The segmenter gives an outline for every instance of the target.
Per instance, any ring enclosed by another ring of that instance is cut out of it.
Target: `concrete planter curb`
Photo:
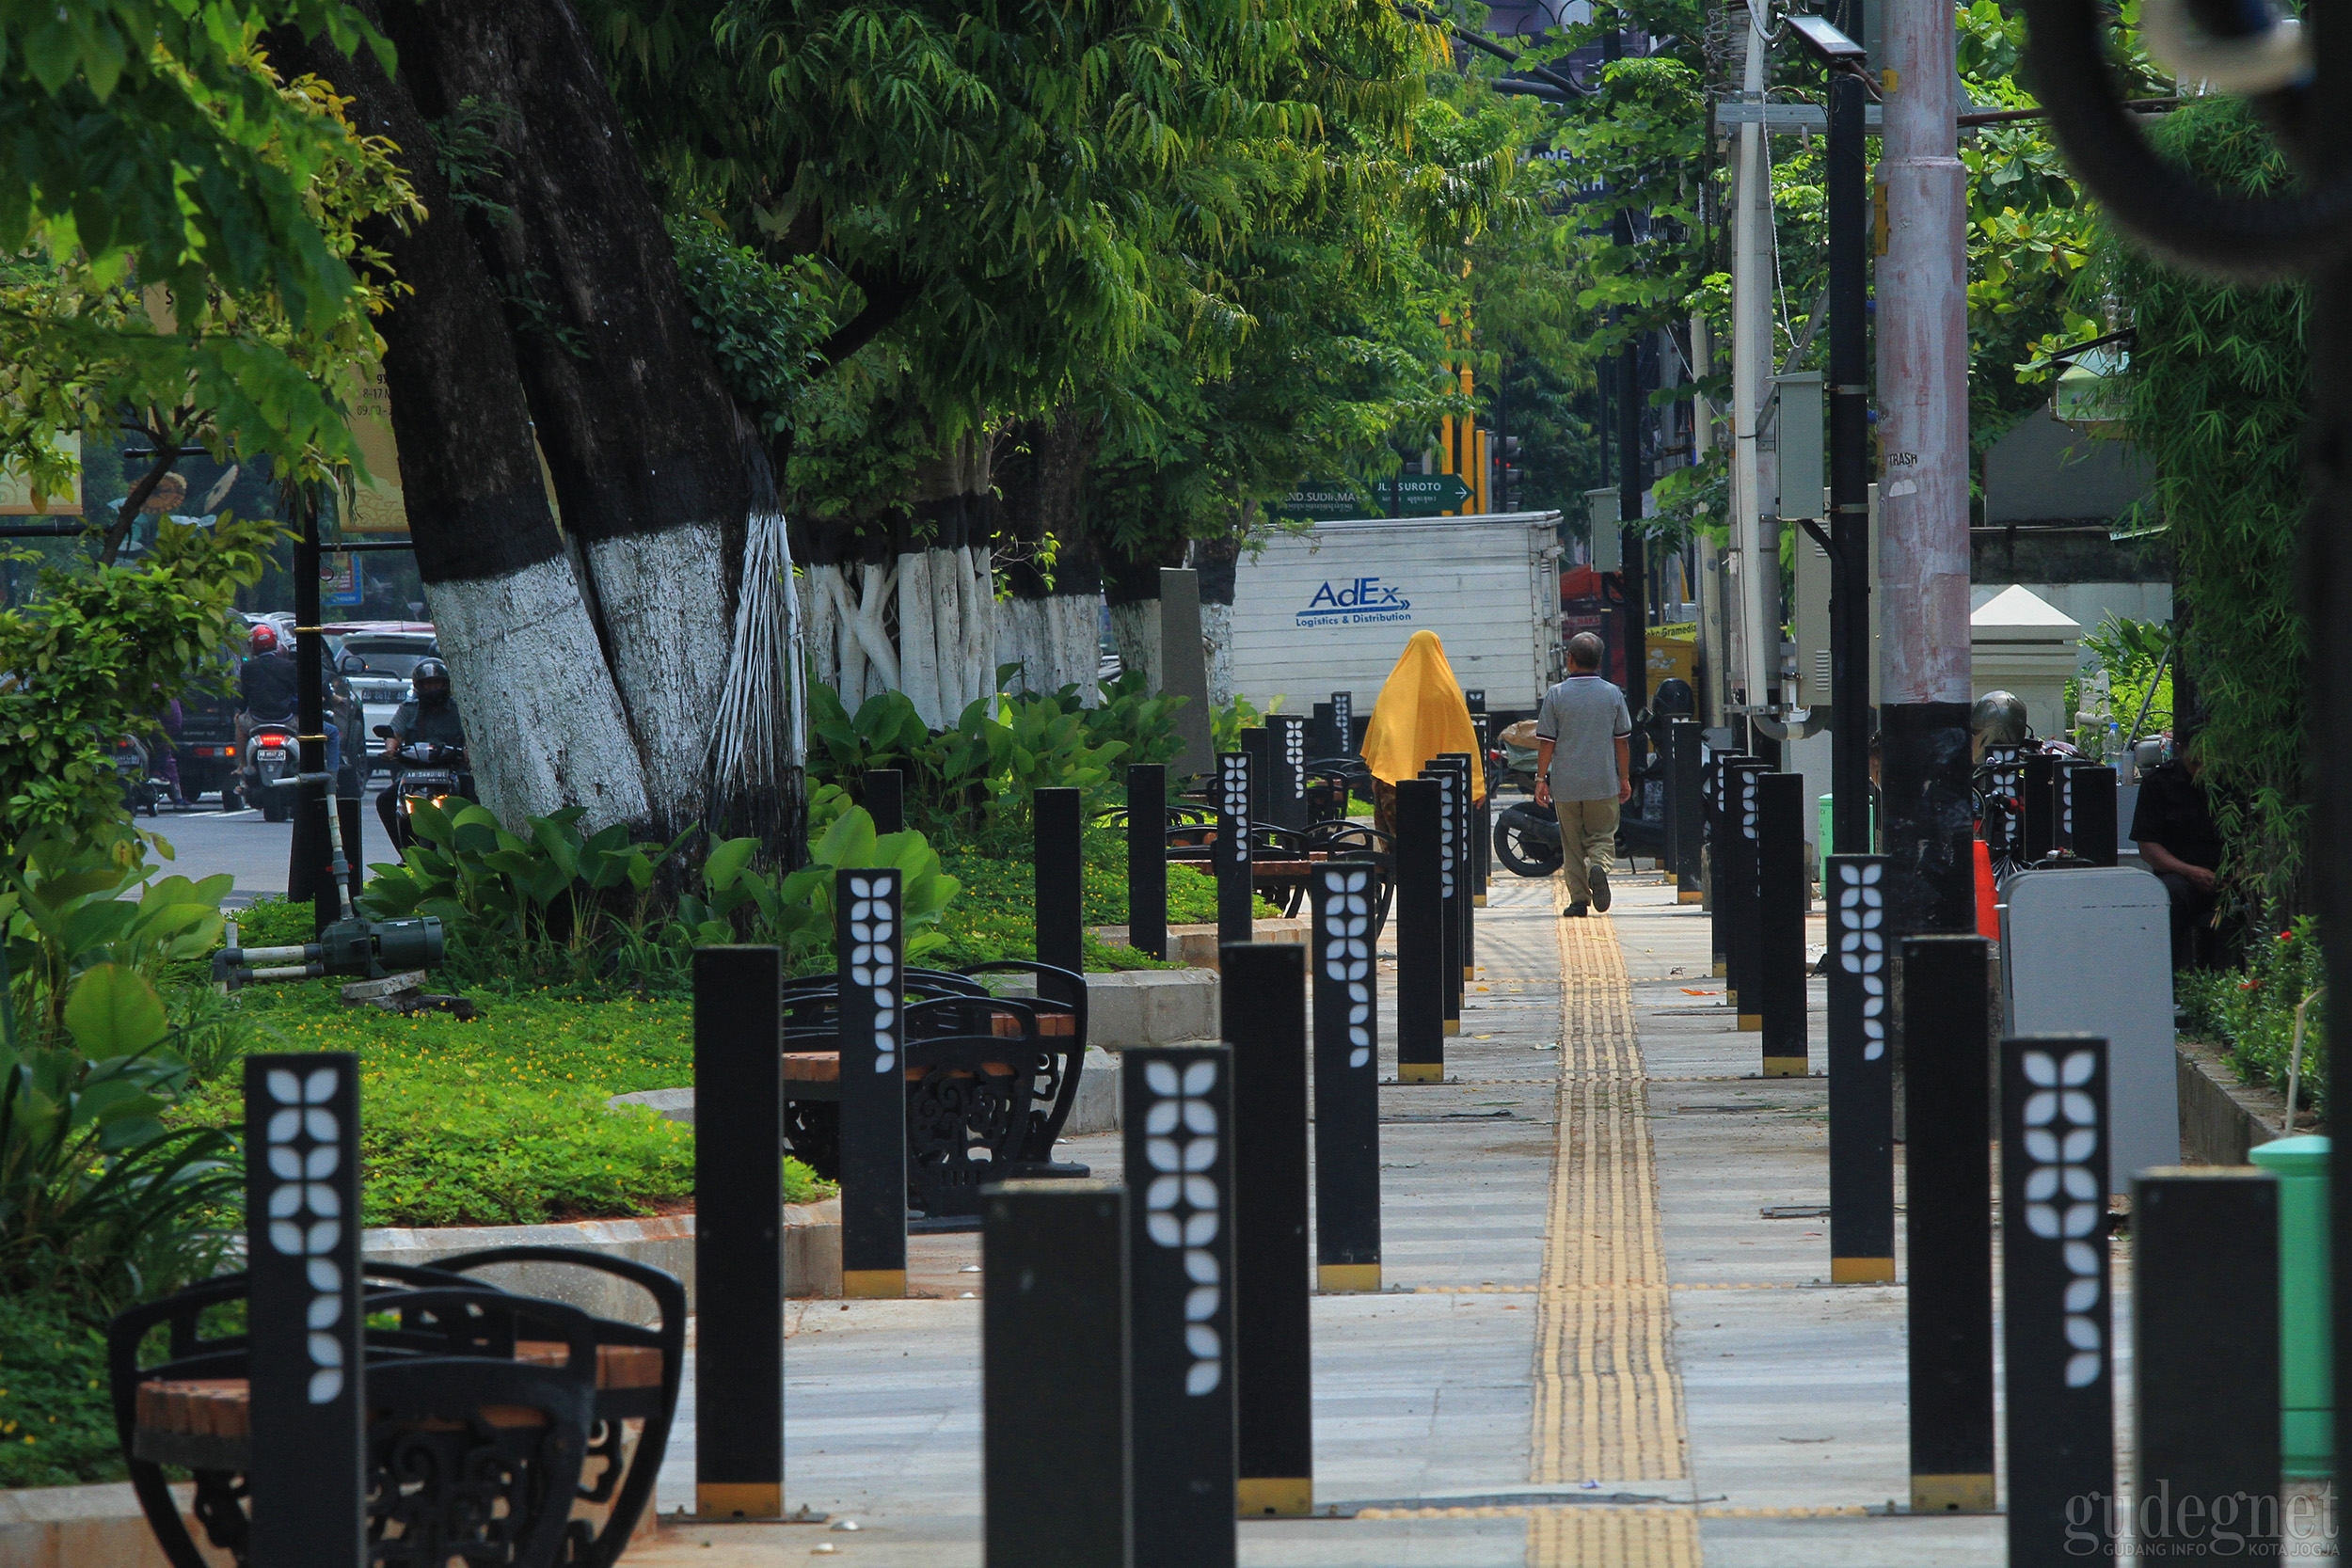
[[[372,1260],[421,1265],[461,1253],[511,1245],[562,1246],[628,1259],[675,1274],[686,1288],[690,1312],[695,1307],[694,1215],[685,1214],[651,1218],[503,1227],[368,1229],[362,1233],[362,1255]],[[631,1322],[650,1322],[654,1314],[650,1297],[620,1278],[559,1265],[523,1263],[482,1271],[488,1281],[519,1293],[565,1302],[598,1316]],[[838,1297],[841,1293],[841,1229],[838,1199],[785,1207],[787,1294],[801,1297]]]
[[[1215,971],[1218,966],[1217,927],[1213,924],[1170,926],[1168,930],[1171,959],[1194,969]],[[1261,918],[1254,923],[1253,940],[1260,942],[1307,944],[1311,935],[1309,919],[1301,917]],[[1100,939],[1112,945],[1127,945],[1127,926],[1111,926],[1092,928]],[[1109,976],[1089,975],[1089,984]],[[1162,973],[1168,972],[1122,972],[1121,978],[1130,974]]]
[[[2201,1041],[2181,1038],[2176,1044],[2182,1157],[2185,1163],[2243,1166],[2251,1148],[2279,1138],[2285,1111],[2284,1095],[2274,1088],[2239,1083],[2227,1052]],[[2297,1132],[2326,1131],[2325,1126],[2312,1124],[2308,1106],[2298,1107]]]
[[[128,1481],[75,1486],[0,1491],[0,1568],[169,1568]],[[233,1561],[230,1554],[206,1547],[201,1528],[187,1512],[192,1502],[194,1486],[184,1483],[172,1489],[194,1538],[209,1560],[226,1568]]]

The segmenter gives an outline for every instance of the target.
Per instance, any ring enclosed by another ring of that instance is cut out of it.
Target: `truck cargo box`
[[[1281,535],[1238,563],[1232,626],[1233,689],[1263,709],[1279,695],[1286,711],[1302,712],[1335,690],[1353,691],[1359,715],[1368,711],[1412,633],[1426,629],[1438,634],[1463,689],[1485,691],[1489,713],[1533,713],[1544,689],[1564,674],[1557,568],[1559,512],[1466,516],[1321,521],[1305,533]]]

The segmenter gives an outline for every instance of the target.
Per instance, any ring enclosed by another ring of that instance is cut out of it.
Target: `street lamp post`
[[[1866,49],[1851,37],[1859,0],[1836,0],[1837,19],[1791,15],[1790,30],[1828,70],[1827,201],[1829,231],[1830,532],[1819,537],[1832,562],[1831,641],[1833,834],[1835,853],[1871,853],[1868,794],[1870,571],[1866,356],[1867,152],[1865,143]]]

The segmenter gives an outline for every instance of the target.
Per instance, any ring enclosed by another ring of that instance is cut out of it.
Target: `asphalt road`
[[[292,835],[291,823],[266,823],[257,808],[224,814],[215,804],[178,814],[167,808],[154,818],[140,817],[139,826],[161,835],[177,852],[171,869],[197,879],[226,872],[236,878],[231,908],[260,896],[285,893]],[[373,788],[362,802],[361,861],[369,865],[396,859],[375,812]]]

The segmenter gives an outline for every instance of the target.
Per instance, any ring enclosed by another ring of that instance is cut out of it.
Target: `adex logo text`
[[[1297,613],[1295,624],[1301,626],[1410,622],[1412,606],[1400,588],[1384,585],[1378,577],[1364,577],[1335,582],[1326,580],[1312,595],[1308,606]]]

